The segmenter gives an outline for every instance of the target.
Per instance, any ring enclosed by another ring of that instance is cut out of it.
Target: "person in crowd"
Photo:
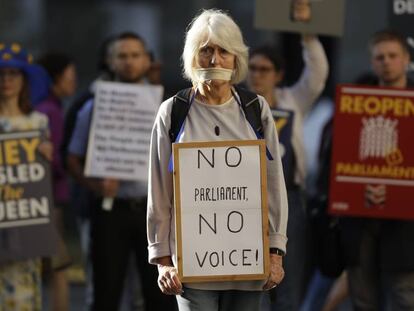
[[[85,310],[90,310],[93,300],[92,270],[90,252],[90,210],[91,200],[93,196],[87,188],[83,187],[75,181],[73,179],[70,185],[71,199],[71,205],[75,212],[80,236],[81,248],[84,260],[85,280]],[[63,159],[67,158],[69,144],[71,139],[76,122],[76,118],[79,111],[88,101],[94,97],[95,86],[97,81],[112,81],[114,78],[111,66],[112,44],[116,36],[112,35],[106,38],[102,43],[99,50],[97,67],[98,71],[98,76],[92,83],[86,92],[83,93],[71,103],[65,116],[64,125],[64,133],[60,151]],[[138,278],[134,256],[132,253],[128,265],[128,269],[121,301],[121,309],[125,308],[132,311],[138,311],[143,309],[144,305],[139,277]]]
[[[329,70],[327,58],[321,44],[315,35],[302,35],[304,69],[298,81],[290,87],[280,87],[284,77],[284,61],[275,48],[268,46],[263,46],[253,50],[250,54],[247,81],[248,88],[263,96],[270,106],[275,117],[276,126],[278,122],[277,115],[287,112],[291,114],[292,130],[290,137],[279,132],[281,143],[286,151],[283,156],[284,174],[288,194],[289,212],[289,219],[287,231],[289,238],[284,264],[286,275],[283,283],[274,290],[272,308],[276,310],[298,310],[302,299],[305,286],[306,272],[307,244],[308,228],[305,207],[304,188],[305,184],[306,162],[303,138],[303,125],[304,119],[310,110],[313,104],[324,89]],[[306,22],[311,18],[311,12],[309,0],[298,0],[293,2],[293,17],[295,21]],[[293,152],[287,152],[289,145],[293,147]]]
[[[175,246],[175,237],[172,231],[174,210],[173,177],[168,168],[169,160],[171,156],[171,141],[168,133],[171,125],[171,113],[173,98],[168,99],[161,105],[154,124],[151,141],[148,199],[148,246],[150,263],[158,266],[158,285],[165,294],[176,295],[180,310],[259,310],[263,291],[277,286],[283,279],[282,253],[286,251],[287,200],[279,149],[278,138],[269,107],[264,98],[259,96],[261,116],[267,147],[274,160],[267,160],[268,196],[269,215],[270,261],[271,273],[267,279],[262,281],[230,281],[206,283],[181,283],[177,274],[177,256]],[[186,35],[183,57],[184,76],[193,84],[190,107],[180,135],[176,138],[175,142],[257,139],[255,132],[247,120],[238,102],[240,98],[233,86],[243,80],[247,72],[248,49],[244,43],[240,29],[230,16],[219,10],[211,9],[204,11],[193,20]],[[213,125],[205,120],[215,120]]]
[[[151,64],[150,67],[147,73],[147,79],[149,83],[157,85],[162,84],[161,73],[162,69],[162,65],[161,61],[157,60],[153,52],[149,52]]]
[[[50,287],[51,297],[51,310],[69,310],[69,288],[66,273],[66,269],[72,262],[63,239],[64,235],[64,230],[63,209],[67,206],[69,198],[68,180],[63,165],[63,160],[61,156],[60,149],[63,137],[64,112],[62,100],[75,94],[77,81],[76,72],[76,68],[73,60],[66,54],[50,52],[41,56],[37,61],[48,73],[52,81],[49,94],[43,101],[36,105],[35,109],[47,116],[50,129],[50,138],[53,145],[52,178],[53,193],[55,202],[54,207],[56,208],[54,213],[55,221],[60,235],[58,255],[46,261],[45,266],[51,271],[46,271],[51,277]]]
[[[411,246],[414,242],[414,222],[410,220],[386,220],[350,217],[342,217],[340,221],[344,251],[346,261],[350,295],[353,307],[357,310],[380,310],[385,306],[392,310],[414,310],[414,250]],[[407,77],[407,69],[410,62],[410,56],[407,44],[403,36],[392,30],[382,30],[373,35],[369,43],[372,70],[377,78],[371,82],[375,85],[398,89],[414,88],[414,82]]]
[[[76,123],[68,150],[68,167],[72,175],[79,183],[93,192],[96,197],[91,207],[91,231],[93,278],[93,310],[117,310],[131,252],[135,255],[136,265],[140,275],[146,310],[174,310],[174,300],[161,294],[155,283],[157,277],[155,267],[148,265],[146,250],[146,204],[147,184],[142,182],[123,182],[113,179],[105,178],[101,179],[91,178],[86,178],[83,173],[83,162],[86,154],[91,117],[93,106],[92,99],[79,110]],[[111,68],[116,82],[142,84],[147,71],[150,65],[148,54],[143,39],[135,33],[122,33],[116,37],[111,45]],[[111,211],[102,210],[102,202],[104,197],[115,197]]]
[[[23,226],[19,227],[0,228],[0,310],[8,311],[15,310],[41,310],[41,257],[40,244],[51,242],[53,231],[36,230],[36,226]],[[33,130],[41,130],[47,136],[48,122],[46,115],[33,111],[31,104],[32,100],[43,96],[47,93],[49,82],[47,74],[42,68],[32,63],[33,57],[17,43],[10,44],[0,43],[0,133],[15,132]],[[44,141],[39,146],[39,152],[49,160],[52,160],[53,147],[49,141]]]
[[[341,234],[338,221],[338,217],[328,214],[329,193],[330,181],[330,172],[332,141],[332,117],[324,125],[322,130],[318,155],[318,166],[315,184],[315,192],[308,200],[310,218],[312,230],[312,241],[313,259],[315,263],[315,271],[308,285],[308,290],[300,311],[322,310],[334,310],[344,302],[348,297],[348,285],[347,274],[345,270],[344,256],[340,239]]]
[[[80,244],[84,260],[85,282],[85,310],[90,310],[92,304],[93,298],[92,271],[90,256],[90,204],[91,195],[88,189],[80,185],[72,179],[69,184],[70,190],[70,204],[74,211],[79,232],[80,240]],[[92,87],[77,97],[69,106],[65,114],[62,141],[60,148],[60,152],[65,170],[67,171],[67,165],[66,161],[68,153],[68,149],[76,122],[76,118],[79,111],[93,96]],[[112,37],[108,37],[101,45],[99,52],[98,65],[97,64],[99,75],[98,80],[111,80],[112,74],[107,64],[109,57],[109,48],[112,41]]]

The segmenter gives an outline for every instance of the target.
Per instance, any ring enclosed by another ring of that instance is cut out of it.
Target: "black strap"
[[[171,114],[171,123],[169,133],[170,138],[171,142],[175,142],[175,141],[183,123],[188,113],[190,106],[189,100],[192,88],[188,88],[180,91],[174,96]]]
[[[235,87],[236,91],[240,98],[241,106],[246,118],[255,131],[260,135],[260,138],[264,138],[264,132],[261,119],[261,112],[259,100],[256,94],[240,87]],[[188,88],[180,91],[174,96],[171,114],[171,124],[169,134],[171,142],[175,142],[175,141],[183,123],[188,113],[190,106],[189,100],[192,88]]]
[[[255,131],[264,139],[264,132],[262,124],[261,116],[261,112],[259,100],[256,94],[245,89],[239,87],[235,87],[235,89],[240,98],[240,102],[246,118]]]

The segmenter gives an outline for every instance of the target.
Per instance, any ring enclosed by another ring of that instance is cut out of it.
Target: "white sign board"
[[[180,279],[184,282],[239,280],[256,280],[265,279],[268,275],[268,262],[269,258],[266,174],[265,142],[261,140],[252,141],[229,141],[174,144],[174,179],[178,265]]]
[[[163,90],[162,86],[142,85],[137,85],[109,82],[98,82],[94,102],[94,107],[85,168],[85,175],[95,177],[110,177],[125,180],[147,181],[150,140],[152,128],[156,113],[162,100]]]

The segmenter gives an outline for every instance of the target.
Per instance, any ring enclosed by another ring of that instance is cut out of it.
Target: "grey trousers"
[[[183,288],[184,293],[180,296],[177,296],[179,311],[235,311],[233,310],[242,311],[251,311],[260,310],[260,304],[263,292],[259,291],[248,291],[226,290],[200,290],[187,288]]]
[[[410,310],[414,310],[414,271],[405,273],[392,273],[381,270],[379,266],[378,237],[378,227],[374,222],[364,230],[361,242],[360,257],[360,262],[358,266],[353,266],[348,268],[348,278],[350,294],[354,310],[359,311],[390,310],[395,311]]]

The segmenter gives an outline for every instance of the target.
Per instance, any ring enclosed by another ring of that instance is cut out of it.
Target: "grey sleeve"
[[[303,116],[307,114],[315,101],[324,89],[326,80],[328,76],[329,67],[326,55],[322,45],[316,36],[312,36],[302,39],[304,67],[303,71],[297,83],[296,83],[291,87],[289,89],[297,105]]]
[[[148,189],[147,224],[149,263],[156,264],[155,259],[160,257],[171,256],[171,253],[169,241],[172,222],[174,222],[173,215],[173,176],[168,169],[168,165],[171,154],[171,144],[168,132],[170,125],[170,113],[172,100],[168,100],[160,106],[152,131],[150,154]]]
[[[267,147],[272,155],[273,160],[267,159],[267,185],[268,199],[269,221],[269,237],[270,247],[275,247],[280,249],[286,251],[287,236],[288,206],[286,186],[285,186],[281,156],[279,148],[279,142],[277,133],[273,118],[268,104],[264,98],[259,95],[262,111],[261,117],[264,129],[264,133]]]

